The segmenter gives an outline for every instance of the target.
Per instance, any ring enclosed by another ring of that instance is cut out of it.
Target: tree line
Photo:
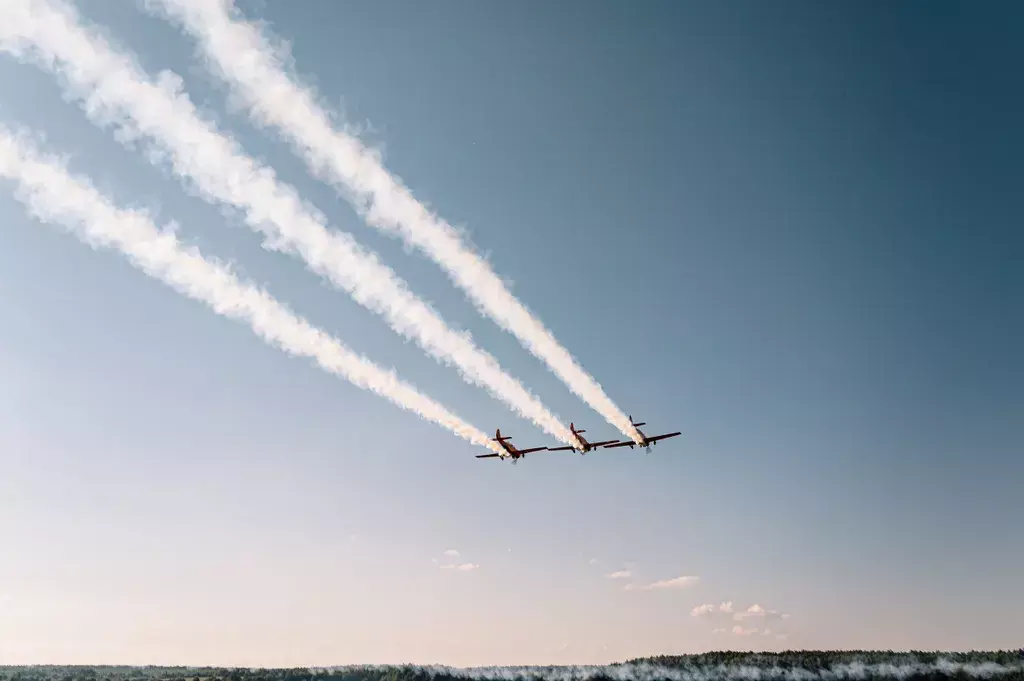
[[[558,681],[576,678],[592,681],[620,681],[629,676],[622,667],[640,665],[646,668],[641,681],[658,681],[657,668],[666,668],[666,679],[671,672],[690,671],[706,676],[709,670],[721,667],[755,667],[763,669],[801,670],[814,673],[849,664],[906,666],[913,665],[932,665],[940,660],[961,664],[992,663],[1016,668],[1012,672],[989,676],[973,676],[965,671],[948,672],[934,669],[900,675],[898,681],[1024,681],[1024,650],[951,652],[931,651],[802,651],[764,652],[719,651],[690,655],[665,655],[633,659],[573,675],[573,667],[518,667],[501,669],[501,681],[536,681],[549,678]],[[412,665],[388,666],[351,666],[332,668],[228,668],[206,667],[106,666],[0,666],[0,681],[324,681],[329,678],[333,681],[474,681],[472,670],[457,671],[449,668]],[[491,672],[479,674],[479,681],[497,677],[495,668]]]

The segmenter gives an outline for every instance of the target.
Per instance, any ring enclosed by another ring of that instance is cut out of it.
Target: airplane
[[[589,442],[580,434],[586,432],[585,429],[575,430],[574,423],[570,422],[570,428],[576,438],[582,446],[582,448],[574,446],[565,446],[553,448],[548,448],[548,451],[578,451],[583,455],[587,452],[605,445],[617,442],[619,440],[611,440],[599,442]]]
[[[510,457],[513,463],[515,463],[526,454],[538,451],[547,450],[547,447],[540,447],[524,449],[519,449],[509,442],[510,436],[501,436],[500,429],[496,429],[496,437],[491,440],[498,442],[503,449],[507,452],[507,454],[491,453],[490,454],[476,455],[476,458],[505,458]]]
[[[682,432],[677,432],[659,435],[650,437],[640,431],[639,426],[646,425],[646,422],[637,423],[633,422],[631,415],[629,417],[631,425],[638,431],[641,436],[643,441],[639,446],[646,448],[649,453],[650,446],[660,440],[680,435]],[[638,444],[631,440],[630,440],[604,446],[610,448],[628,446],[633,449]]]

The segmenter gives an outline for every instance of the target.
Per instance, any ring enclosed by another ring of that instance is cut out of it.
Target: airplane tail
[[[510,439],[508,436],[503,437],[500,432],[500,428],[496,430],[496,437],[492,439],[492,441],[501,442]]]
[[[633,422],[631,415],[629,417],[631,424],[635,427],[646,425],[646,422],[638,422],[640,423]]]
[[[570,429],[572,432],[577,434],[586,432],[586,430],[585,429],[581,429],[577,430],[575,427],[573,422],[570,422]]]

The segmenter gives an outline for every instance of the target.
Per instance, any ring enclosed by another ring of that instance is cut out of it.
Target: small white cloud
[[[699,577],[695,576],[680,576],[680,577],[656,582],[651,585],[652,588],[680,588],[690,586],[699,581]]]
[[[439,560],[436,558],[432,558],[431,561],[433,564],[437,565],[439,564]]]
[[[733,619],[740,621],[747,618],[758,617],[762,617],[766,615],[766,612],[763,607],[758,604],[754,604],[748,608],[745,612],[735,614]]]
[[[758,628],[752,628],[746,629],[739,625],[737,625],[732,628],[732,632],[734,635],[743,636],[750,635],[758,632]]]
[[[445,556],[454,557],[456,557],[460,555],[459,551],[455,549],[447,549],[444,553]]]
[[[468,563],[454,564],[450,563],[441,566],[441,569],[461,571],[470,571],[478,569],[480,567],[479,564],[473,563]]]
[[[713,612],[716,607],[712,604],[705,604],[694,607],[691,611],[691,616],[696,617],[707,615]]]
[[[717,634],[724,633],[728,630],[725,628],[716,628],[712,630],[712,634]]]
[[[745,611],[734,615],[734,620],[741,621],[750,618],[762,618],[766,621],[785,620],[790,618],[789,613],[781,613],[776,610],[766,610],[758,604],[754,604]]]
[[[761,633],[762,635],[767,636],[771,635],[772,634],[772,630],[768,628],[765,628]]]
[[[781,640],[785,640],[789,637],[789,633],[782,633],[776,635],[776,639]]]
[[[620,579],[629,578],[632,573],[628,570],[621,570],[613,572],[604,575],[609,579]]]
[[[588,562],[590,565],[594,565],[598,563],[598,560],[595,558],[591,558]]]
[[[699,581],[699,577],[695,576],[681,576],[675,578],[657,581],[646,585],[637,586],[627,585],[626,590],[650,590],[667,589],[684,588],[692,585]]]
[[[733,613],[733,604],[731,600],[726,602],[722,602],[719,607],[719,611],[723,613]]]

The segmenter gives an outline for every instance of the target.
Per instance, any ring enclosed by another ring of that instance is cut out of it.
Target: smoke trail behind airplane
[[[120,142],[145,141],[153,161],[163,160],[206,201],[228,205],[243,212],[248,226],[265,234],[265,247],[299,256],[316,272],[368,309],[384,317],[395,332],[414,341],[437,361],[455,366],[464,380],[482,388],[556,439],[567,444],[577,444],[574,436],[544,405],[517,380],[505,373],[493,357],[476,346],[469,334],[451,329],[434,309],[410,291],[403,280],[345,233],[327,229],[325,217],[303,203],[295,189],[276,180],[274,171],[246,155],[234,140],[218,132],[215,125],[201,119],[176,75],[164,72],[156,83],[149,78],[130,54],[116,50],[95,30],[81,23],[74,9],[59,0],[7,0],[0,4],[0,47],[17,58],[30,61],[58,76],[67,95],[80,99],[85,113],[96,125],[114,125]]]
[[[257,286],[240,281],[226,266],[206,258],[194,247],[182,246],[172,231],[159,229],[144,211],[118,209],[86,179],[70,175],[59,160],[44,157],[24,133],[16,136],[0,125],[0,175],[16,182],[15,196],[41,221],[59,224],[90,246],[118,249],[137,268],[191,298],[205,303],[218,314],[247,323],[260,338],[292,355],[311,358],[325,370],[373,392],[476,445],[499,451],[485,433],[465,422],[397,376],[344,346],[341,342],[303,320]]]
[[[334,127],[330,115],[318,104],[315,92],[288,75],[282,63],[286,56],[285,46],[274,46],[259,28],[244,19],[232,3],[203,0],[146,0],[144,5],[178,22],[197,40],[208,67],[228,83],[236,97],[244,101],[257,124],[274,126],[305,162],[313,174],[331,185],[353,204],[369,224],[390,233],[397,233],[407,244],[417,247],[441,267],[482,313],[517,338],[524,347],[547,366],[576,395],[638,445],[641,438],[622,411],[534,314],[510,292],[486,261],[465,244],[452,226],[426,209],[399,180],[383,167],[378,154],[366,149],[355,137]]]

